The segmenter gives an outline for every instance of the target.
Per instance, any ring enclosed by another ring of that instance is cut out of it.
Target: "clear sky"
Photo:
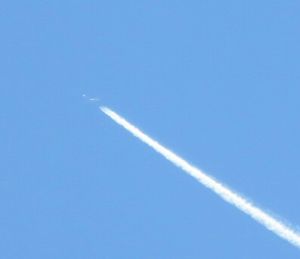
[[[89,103],[81,94],[100,98],[100,104],[109,106],[168,147],[281,219],[300,229],[300,168],[299,159],[300,133],[300,54],[299,43],[300,1],[215,1],[119,1],[30,1],[2,1],[0,9],[1,92],[0,201],[0,259],[103,258],[161,258],[254,259],[300,258],[300,251],[270,232],[199,184],[123,130],[99,111],[97,103]]]

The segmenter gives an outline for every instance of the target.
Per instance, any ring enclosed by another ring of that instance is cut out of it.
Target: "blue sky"
[[[83,99],[82,94],[99,97],[102,104],[108,105],[149,134],[185,158],[295,227],[300,226],[299,189],[300,103],[299,1],[110,1],[4,1],[1,6],[0,25],[1,33],[1,91],[2,95],[0,125],[1,132],[0,221],[0,255],[4,259],[41,258],[236,258],[240,259],[299,258],[299,251],[223,201],[166,161],[99,112],[97,105]]]

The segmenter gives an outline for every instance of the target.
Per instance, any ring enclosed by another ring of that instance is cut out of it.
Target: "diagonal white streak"
[[[163,156],[172,163],[196,179],[206,187],[212,190],[223,199],[236,207],[264,226],[268,229],[300,249],[300,233],[297,232],[283,223],[276,219],[230,189],[192,165],[168,149],[163,146],[130,123],[109,108],[105,107],[100,107],[101,111],[103,112],[113,120],[130,132],[136,137],[151,147],[157,152]]]

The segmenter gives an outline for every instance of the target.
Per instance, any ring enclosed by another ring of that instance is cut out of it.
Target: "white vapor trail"
[[[120,125],[130,132],[136,137],[148,145],[172,163],[193,177],[206,187],[214,192],[227,202],[233,205],[248,215],[268,229],[300,249],[300,233],[276,219],[233,191],[194,166],[189,163],[147,135],[113,111],[106,107],[100,107],[100,110],[103,112],[118,124]]]

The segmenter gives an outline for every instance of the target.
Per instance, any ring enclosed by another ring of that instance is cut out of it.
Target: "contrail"
[[[147,135],[113,111],[106,107],[100,107],[100,110],[103,112],[118,124],[120,125],[130,132],[136,137],[151,147],[157,152],[163,156],[172,163],[193,177],[205,186],[214,192],[227,202],[233,205],[248,215],[271,231],[300,249],[300,233],[281,222],[259,208],[243,197],[233,191],[194,166],[189,163]]]

